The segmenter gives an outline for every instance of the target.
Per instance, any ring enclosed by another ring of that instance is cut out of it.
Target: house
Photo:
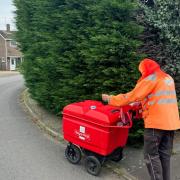
[[[11,31],[10,28],[10,24],[7,24],[6,29],[5,31],[1,30],[0,31],[0,70],[9,70],[11,71],[16,70],[16,69],[20,64],[22,62],[23,56],[18,47],[14,37],[15,35],[15,31]]]

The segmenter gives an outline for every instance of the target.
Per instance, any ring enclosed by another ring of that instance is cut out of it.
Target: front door
[[[15,58],[11,58],[10,61],[10,69],[11,71],[16,70],[16,59]]]

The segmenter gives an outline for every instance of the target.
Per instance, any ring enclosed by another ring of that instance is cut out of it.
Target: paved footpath
[[[138,149],[127,147],[124,150],[124,158],[118,163],[109,162],[105,165],[110,169],[118,174],[122,177],[128,180],[150,180],[147,171],[143,158],[143,152],[142,148]],[[55,137],[58,141],[63,142],[63,138],[61,132],[61,120],[57,117],[52,114],[51,114],[38,105],[38,103],[32,99],[31,99],[29,94],[27,90],[25,90],[22,95],[22,98],[26,108],[31,115],[32,115],[34,120],[39,126],[41,128],[46,132]],[[172,160],[171,168],[172,170],[171,180],[180,180],[180,170],[179,166],[180,162],[180,132],[178,132],[175,137],[173,153]]]
[[[16,71],[0,71],[0,77],[5,77],[9,76],[18,75],[20,73]]]

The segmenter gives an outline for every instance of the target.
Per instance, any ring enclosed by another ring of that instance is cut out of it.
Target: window
[[[16,64],[14,63],[14,59],[12,59],[11,62],[12,65]]]
[[[1,59],[2,61],[0,62],[5,62],[5,58],[3,56]]]
[[[13,40],[10,41],[10,46],[13,47],[17,47],[17,42]]]

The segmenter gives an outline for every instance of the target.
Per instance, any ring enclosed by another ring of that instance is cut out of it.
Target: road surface
[[[122,179],[115,174],[105,168],[103,168],[101,173],[99,177],[95,177],[87,173],[83,165],[83,161],[80,165],[73,165],[68,162],[67,161],[64,156],[64,151],[65,147],[62,143],[58,143],[46,135],[32,122],[31,118],[22,108],[20,101],[20,95],[24,88],[24,83],[22,75],[12,75],[4,76],[0,76],[0,180],[97,180],[118,180]]]

